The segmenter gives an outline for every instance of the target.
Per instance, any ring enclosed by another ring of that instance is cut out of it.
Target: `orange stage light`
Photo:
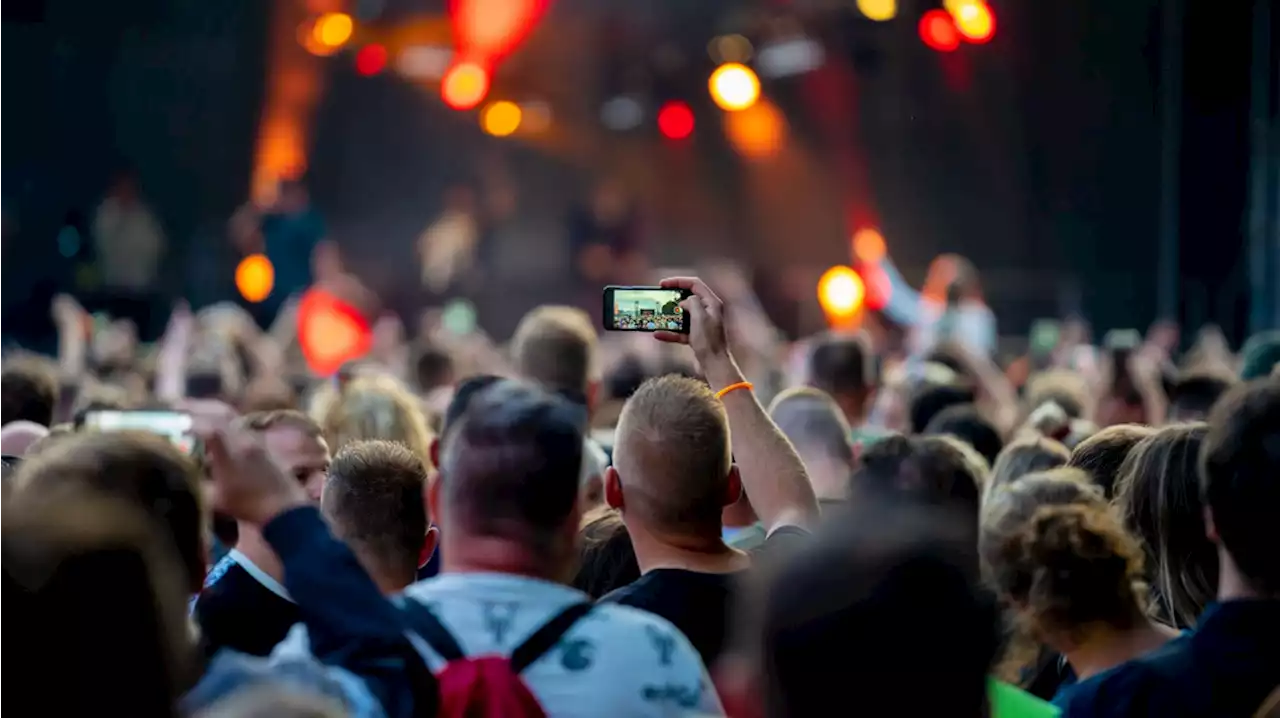
[[[980,44],[989,42],[995,34],[995,17],[989,6],[981,0],[964,0],[956,4],[952,12],[957,30],[962,38],[971,43]]]
[[[252,303],[258,303],[269,297],[274,285],[274,268],[269,259],[263,254],[252,254],[241,260],[235,271],[235,283],[238,290],[244,299]]]
[[[881,233],[873,228],[863,228],[856,231],[853,237],[853,253],[856,259],[862,262],[872,263],[879,262],[886,255],[886,243]]]
[[[333,375],[346,363],[364,357],[372,347],[372,330],[368,320],[355,308],[327,291],[314,288],[307,291],[300,300],[297,313],[299,346],[311,370],[321,376]]]
[[[456,110],[468,110],[477,106],[488,93],[490,82],[489,73],[485,68],[473,62],[463,62],[454,65],[447,71],[442,81],[441,90],[442,98],[447,105]]]
[[[726,113],[724,119],[726,135],[734,149],[748,159],[765,159],[776,155],[786,141],[787,122],[779,109],[769,101],[762,101],[743,111]]]
[[[862,278],[849,266],[834,266],[824,273],[818,282],[818,297],[821,305],[830,320],[846,321],[853,318],[862,308],[866,293],[866,288]]]
[[[354,23],[351,17],[345,13],[336,12],[322,14],[315,22],[313,32],[314,38],[321,46],[334,49],[340,48],[349,41],[354,31]]]
[[[546,10],[548,0],[450,0],[449,11],[453,25],[455,42],[459,53],[469,57],[475,57],[487,62],[495,62],[513,51],[530,33]]]
[[[498,101],[486,106],[481,113],[481,125],[485,132],[493,136],[502,137],[511,135],[521,126],[523,112],[519,105],[508,101]]]
[[[719,66],[712,74],[709,80],[709,89],[713,100],[721,109],[732,112],[744,110],[756,103],[760,95],[760,82],[755,73],[748,67],[739,63],[728,63]]]

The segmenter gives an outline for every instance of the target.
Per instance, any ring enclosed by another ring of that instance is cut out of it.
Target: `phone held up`
[[[689,290],[664,288],[655,286],[608,286],[603,289],[602,327],[607,331],[630,331],[645,332],[668,331],[687,334],[690,328],[690,317],[680,305],[690,294]]]
[[[90,431],[140,431],[158,435],[172,442],[175,446],[188,455],[192,454],[196,448],[196,441],[193,430],[193,421],[190,414],[183,412],[158,410],[154,411],[145,410],[131,411],[107,410],[91,410],[84,415],[83,426]]]

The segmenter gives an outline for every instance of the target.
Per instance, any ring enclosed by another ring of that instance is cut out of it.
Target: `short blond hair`
[[[524,378],[554,392],[569,391],[585,395],[596,373],[597,336],[591,321],[584,311],[569,306],[546,305],[535,308],[523,317],[517,328],[511,344],[511,352],[514,368]]]
[[[377,439],[399,442],[406,446],[430,468],[430,445],[434,437],[425,414],[416,397],[391,376],[374,374],[352,378],[324,407],[318,418],[323,435],[335,453],[351,442]]]
[[[619,421],[614,458],[627,493],[627,510],[637,509],[656,524],[673,528],[691,527],[704,528],[719,524],[732,460],[729,427],[723,405],[703,382],[676,375],[668,375],[646,381],[626,403]]]

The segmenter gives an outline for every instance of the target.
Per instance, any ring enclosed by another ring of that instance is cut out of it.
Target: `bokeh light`
[[[750,107],[760,98],[760,82],[753,70],[739,63],[729,63],[719,66],[712,74],[709,81],[709,87],[712,98],[721,109],[728,111],[740,111]]]
[[[818,297],[823,310],[830,319],[849,320],[861,310],[866,294],[866,290],[863,280],[851,267],[841,265],[832,267],[823,274],[818,283]]]
[[[781,112],[773,103],[762,101],[743,111],[724,114],[725,133],[730,143],[738,153],[750,159],[765,159],[776,155],[785,142],[787,126],[786,121]]]
[[[385,47],[379,44],[370,44],[360,49],[356,55],[355,62],[357,72],[364,76],[372,76],[378,74],[386,67],[388,59],[388,53]]]
[[[873,263],[881,261],[886,253],[886,245],[883,235],[875,228],[862,228],[855,232],[852,242],[854,255],[860,262]]]
[[[857,0],[857,7],[861,13],[869,19],[875,21],[886,21],[891,19],[897,15],[897,0]]]
[[[685,139],[693,133],[695,125],[695,119],[692,111],[686,103],[676,101],[672,101],[663,105],[657,114],[657,121],[660,132],[669,139],[676,140]]]
[[[324,13],[316,20],[313,31],[314,38],[321,46],[334,49],[340,48],[349,41],[354,31],[354,22],[349,15],[340,12]]]
[[[479,65],[471,62],[464,62],[453,65],[446,73],[442,80],[441,93],[443,101],[453,109],[466,110],[476,107],[484,98],[488,92],[490,83],[488,71]]]
[[[324,290],[313,288],[304,293],[298,305],[297,328],[300,349],[311,370],[319,376],[330,376],[348,362],[359,359],[366,355],[372,347],[372,330],[368,321],[356,308],[334,295]]]
[[[716,37],[708,44],[708,53],[712,60],[718,63],[744,63],[751,59],[754,52],[752,44],[747,38],[739,34],[731,34]]]
[[[269,259],[263,254],[252,254],[241,260],[235,271],[235,284],[242,297],[247,301],[253,303],[261,302],[270,296],[274,285],[274,268]]]
[[[950,52],[958,48],[960,41],[960,36],[951,14],[944,10],[935,9],[927,12],[922,16],[919,26],[919,33],[924,43],[933,49],[942,52]]]
[[[989,42],[995,34],[995,18],[989,6],[981,0],[966,0],[956,5],[955,9],[951,11],[954,18],[955,25],[961,37],[968,42],[979,44]]]
[[[519,105],[508,101],[497,101],[486,106],[481,113],[481,121],[482,129],[488,134],[499,137],[504,137],[513,134],[521,125],[523,113]]]

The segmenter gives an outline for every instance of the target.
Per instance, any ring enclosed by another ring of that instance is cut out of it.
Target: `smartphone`
[[[132,411],[110,410],[95,410],[86,413],[84,421],[85,428],[96,431],[143,431],[164,437],[185,453],[190,454],[194,451],[196,445],[191,414],[183,412],[160,410],[142,410]]]
[[[687,289],[671,289],[654,286],[606,286],[603,292],[602,322],[605,331],[630,331],[645,332],[668,331],[688,334],[690,325],[690,317],[679,304],[691,294]]]

